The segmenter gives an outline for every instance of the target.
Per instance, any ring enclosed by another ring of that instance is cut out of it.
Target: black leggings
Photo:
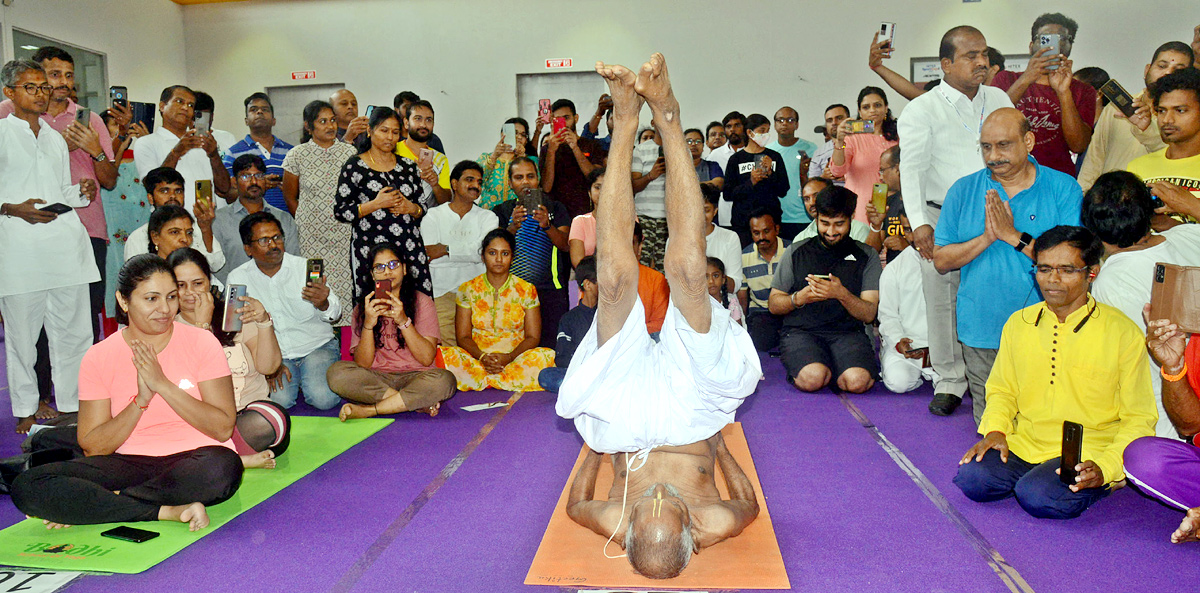
[[[68,525],[157,520],[160,506],[199,503],[209,506],[228,500],[240,486],[244,467],[238,454],[226,447],[207,446],[162,457],[112,454],[47,464],[25,471],[16,478],[11,489],[11,497],[15,506],[26,515]]]

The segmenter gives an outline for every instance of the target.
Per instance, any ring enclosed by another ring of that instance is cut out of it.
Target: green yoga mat
[[[199,532],[189,532],[186,524],[173,522],[142,522],[125,524],[132,527],[159,532],[161,536],[140,544],[102,537],[100,533],[120,524],[84,525],[49,531],[40,520],[26,520],[0,531],[0,565],[55,570],[136,574],[151,568],[300,479],[391,423],[391,419],[360,419],[343,423],[334,418],[293,416],[290,448],[279,458],[275,469],[250,469],[245,472],[242,485],[232,499],[208,509],[211,524]]]

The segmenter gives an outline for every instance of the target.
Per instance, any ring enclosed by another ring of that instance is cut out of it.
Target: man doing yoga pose
[[[622,66],[598,63],[596,69],[607,81],[613,100],[614,127],[605,184],[597,208],[597,250],[598,308],[595,321],[578,348],[561,388],[556,410],[563,418],[573,418],[589,449],[571,488],[566,510],[574,521],[616,541],[624,549],[633,568],[648,578],[670,578],[680,574],[694,552],[739,534],[759,513],[754,487],[726,448],[720,432],[744,398],[754,391],[762,374],[758,356],[748,335],[708,293],[706,284],[705,227],[700,188],[680,124],[678,103],[672,92],[663,55],[655,53],[637,74]],[[634,140],[643,101],[648,103],[663,146],[666,166],[666,217],[671,239],[663,259],[671,297],[659,344],[650,339],[645,326],[643,306],[637,295],[638,263],[632,247],[634,208],[630,170]],[[604,453],[612,453],[615,480],[607,501],[593,500],[596,478]],[[714,466],[719,463],[731,500],[723,500],[714,481]]]

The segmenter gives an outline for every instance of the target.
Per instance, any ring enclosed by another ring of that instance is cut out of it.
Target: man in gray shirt
[[[290,214],[266,203],[264,197],[267,183],[265,179],[267,168],[262,158],[253,154],[243,154],[232,162],[232,185],[239,199],[226,207],[218,210],[212,224],[213,235],[220,244],[226,259],[225,265],[215,273],[220,283],[225,283],[230,272],[251,259],[244,248],[239,231],[239,223],[248,215],[265,210],[277,218],[284,234],[284,250],[288,253],[299,256],[299,234],[293,218]]]

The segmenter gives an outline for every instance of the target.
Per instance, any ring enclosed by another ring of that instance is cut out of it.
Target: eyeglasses
[[[249,180],[261,180],[265,179],[266,175],[262,173],[243,173],[238,175],[239,179],[248,181]]]
[[[775,123],[797,123],[799,118],[794,117],[782,117],[774,119]]]
[[[1061,276],[1078,275],[1088,271],[1089,267],[1060,266],[1035,265],[1034,268],[1037,274],[1045,275],[1049,275],[1053,272],[1057,272]]]
[[[898,167],[898,165],[890,165],[888,166],[879,168],[879,172],[882,174],[886,171]]]
[[[703,140],[689,139],[687,141],[686,139],[686,144],[690,146],[694,146],[706,144]]]
[[[373,272],[378,273],[382,273],[386,270],[396,270],[403,263],[398,260],[392,260],[386,263],[374,264],[372,267]]]
[[[278,244],[283,244],[284,238],[282,234],[269,237],[265,237],[259,238],[253,241],[260,247],[265,248],[269,246],[273,243]]]
[[[36,95],[40,91],[45,94],[48,95],[52,93],[54,88],[51,84],[37,85],[33,83],[26,83],[20,86],[14,85],[6,85],[10,88],[16,89],[17,88],[23,88],[28,95]]]

